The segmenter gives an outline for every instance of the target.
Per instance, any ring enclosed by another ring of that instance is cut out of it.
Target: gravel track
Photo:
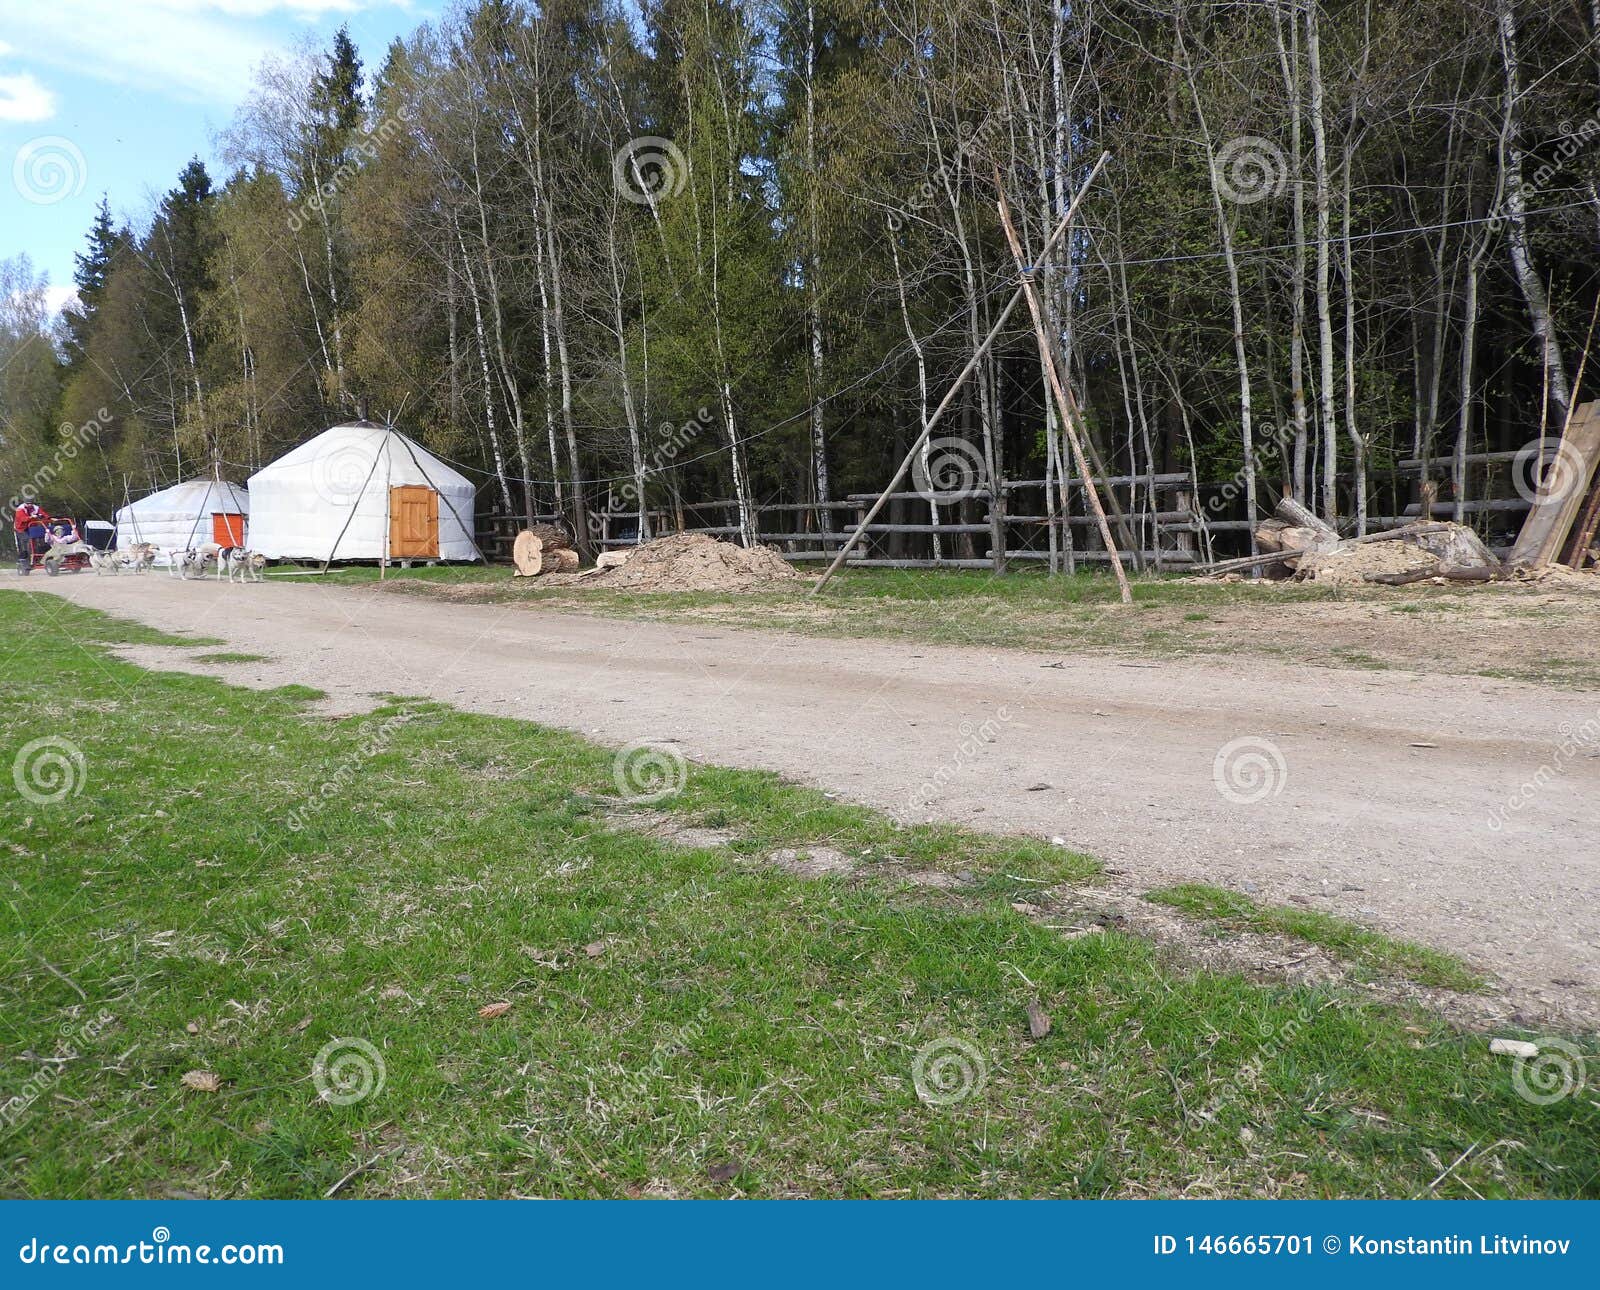
[[[968,649],[635,621],[509,605],[453,605],[361,587],[274,582],[253,586],[80,575],[27,586],[170,630],[202,632],[272,661],[208,666],[177,650],[123,651],[146,665],[206,673],[254,687],[299,682],[321,688],[345,711],[369,705],[376,691],[428,696],[476,712],[537,720],[619,745],[645,739],[673,743],[692,760],[768,769],[911,820],[941,819],[985,830],[1053,836],[1106,862],[1116,882],[1137,890],[1172,881],[1208,881],[1339,915],[1453,952],[1503,980],[1503,1015],[1534,1023],[1600,1026],[1600,694],[1479,678],[1333,669],[1268,662],[1158,661]]]

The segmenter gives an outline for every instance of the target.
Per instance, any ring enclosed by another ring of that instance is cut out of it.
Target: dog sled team
[[[175,578],[205,577],[208,569],[214,568],[217,580],[227,579],[231,583],[259,582],[263,580],[266,557],[241,547],[227,547],[214,543],[170,553],[167,565],[168,573]],[[140,574],[153,567],[163,552],[150,543],[137,543],[124,550],[91,553],[91,565],[97,574],[116,574],[126,570]]]
[[[154,567],[164,552],[152,542],[137,542],[122,550],[99,550],[84,542],[72,519],[55,519],[35,503],[28,502],[17,505],[14,520],[19,572],[25,573],[44,556],[87,558],[88,565],[99,575],[114,575],[125,571],[140,574]],[[216,569],[216,579],[242,583],[263,581],[266,557],[240,546],[227,546],[214,542],[171,552],[168,556],[168,572],[176,578],[204,577],[209,567]]]

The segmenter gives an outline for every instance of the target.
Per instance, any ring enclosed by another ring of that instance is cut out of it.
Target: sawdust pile
[[[1386,541],[1345,547],[1325,552],[1309,554],[1300,558],[1295,575],[1296,580],[1336,586],[1363,586],[1368,575],[1401,574],[1423,571],[1431,573],[1440,568],[1440,560],[1432,553],[1401,541]]]
[[[1556,590],[1567,590],[1593,594],[1600,593],[1600,570],[1578,571],[1564,565],[1552,564],[1536,569],[1516,570],[1516,581],[1545,585]]]
[[[636,547],[621,566],[591,572],[585,580],[589,585],[643,591],[747,591],[804,579],[773,549],[760,546],[748,549],[704,534],[690,533],[665,536]]]

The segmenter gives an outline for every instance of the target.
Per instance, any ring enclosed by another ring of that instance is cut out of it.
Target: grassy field
[[[1517,584],[1477,587],[1339,588],[1313,584],[1220,583],[1152,575],[1133,578],[1133,606],[1122,607],[1110,576],[1090,572],[1054,577],[1026,567],[998,579],[983,570],[846,570],[815,600],[808,581],[739,594],[622,591],[595,584],[553,589],[533,580],[513,580],[507,568],[440,567],[391,570],[386,584],[392,592],[485,603],[508,603],[635,618],[786,630],[831,637],[880,638],[975,647],[1134,654],[1159,658],[1255,658],[1340,668],[1413,670],[1527,681],[1573,689],[1600,689],[1600,594]],[[375,582],[376,568],[343,568],[305,581],[346,585]]]
[[[0,791],[6,862],[0,911],[0,1191],[14,1196],[849,1195],[1600,1195],[1600,1107],[1591,1088],[1543,1105],[1522,1095],[1527,1072],[1429,1014],[1383,1008],[1356,994],[1268,985],[1188,968],[1143,939],[1046,927],[1012,907],[1029,890],[1094,880],[1093,862],[1041,843],[908,828],[758,773],[678,765],[666,750],[651,768],[560,732],[397,698],[373,714],[334,720],[314,714],[312,690],[243,691],[206,678],[147,672],[113,658],[98,643],[162,637],[58,602],[0,591],[0,626],[17,642],[42,623],[81,649],[11,649],[0,709],[12,774]],[[825,847],[857,863],[851,875],[804,879],[771,862],[774,851]],[[626,800],[636,785],[676,790],[651,803]],[[1029,1005],[1049,1016],[1048,1034],[1030,1034]],[[925,881],[930,870],[958,877],[952,890]]]

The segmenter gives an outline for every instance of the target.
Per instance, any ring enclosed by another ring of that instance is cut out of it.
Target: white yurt
[[[116,512],[116,549],[125,550],[137,543],[150,543],[160,549],[162,562],[169,553],[213,543],[225,546],[241,546],[247,543],[247,519],[251,505],[245,488],[216,478],[197,477],[138,499]]]
[[[395,428],[363,420],[334,426],[250,476],[250,548],[270,558],[317,560],[476,560],[482,558],[473,539],[475,488],[470,481]]]

